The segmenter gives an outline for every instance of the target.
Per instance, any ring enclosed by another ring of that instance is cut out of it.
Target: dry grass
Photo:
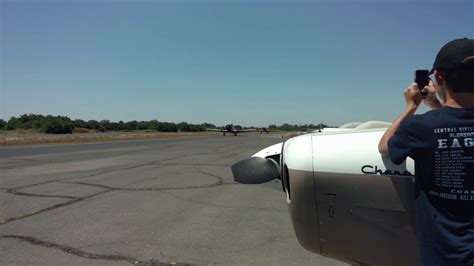
[[[93,130],[87,129],[87,128],[76,127],[73,129],[73,133],[97,133]]]
[[[78,133],[66,135],[38,134],[30,134],[24,133],[18,134],[18,132],[0,132],[0,145],[15,145],[38,144],[63,143],[101,142],[108,141],[130,140],[151,139],[174,138],[189,136],[206,136],[219,135],[219,133],[211,132],[186,132],[172,133],[150,132],[131,132],[112,134],[102,134],[104,135],[89,133]]]

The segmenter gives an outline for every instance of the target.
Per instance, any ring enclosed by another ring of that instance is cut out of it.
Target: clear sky
[[[157,119],[161,121],[223,124],[228,123],[261,126],[276,123],[320,123],[339,125],[352,121],[382,120],[392,121],[405,106],[401,91],[413,81],[414,69],[430,68],[437,52],[446,41],[462,37],[474,38],[474,0],[442,0],[288,1],[163,1],[101,0],[25,1],[1,0],[1,97],[0,117],[4,119],[26,113],[65,115],[74,118],[118,121]]]

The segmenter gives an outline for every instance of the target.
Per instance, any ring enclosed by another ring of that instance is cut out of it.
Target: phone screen
[[[429,71],[427,70],[416,70],[415,73],[415,81],[418,85],[419,90],[423,90],[424,87],[428,85],[430,80],[429,75]],[[427,93],[421,93],[424,95]]]
[[[417,83],[420,90],[422,89],[429,84],[429,71],[427,70],[416,70],[415,75],[415,82]]]

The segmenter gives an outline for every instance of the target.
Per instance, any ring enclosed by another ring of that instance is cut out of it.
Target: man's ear
[[[441,86],[443,85],[445,81],[443,76],[442,75],[439,71],[435,69],[434,74],[437,84]]]

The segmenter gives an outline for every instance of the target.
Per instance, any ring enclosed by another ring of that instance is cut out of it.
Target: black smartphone
[[[415,83],[417,83],[420,90],[423,90],[424,87],[428,85],[430,80],[429,75],[429,70],[416,70],[415,73]],[[422,94],[423,96],[427,94],[427,92],[422,92]]]

